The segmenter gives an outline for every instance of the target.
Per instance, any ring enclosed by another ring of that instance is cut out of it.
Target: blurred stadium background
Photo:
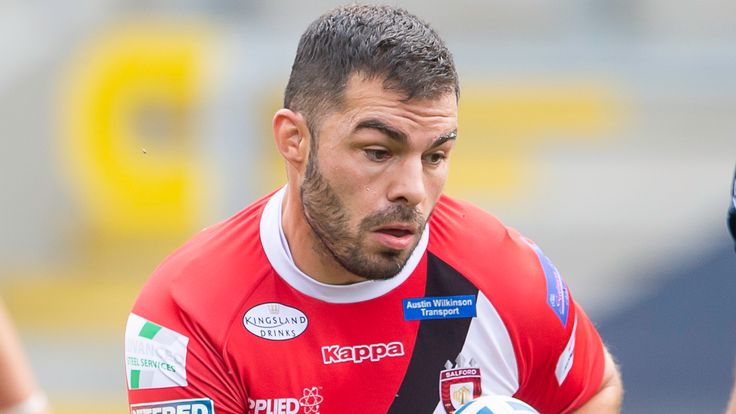
[[[724,223],[736,153],[736,2],[725,0],[678,2],[663,0],[469,1],[395,1],[430,21],[448,41],[461,75],[460,135],[446,192],[477,202],[540,244],[565,275],[575,297],[586,307],[622,366],[627,392],[624,413],[721,412],[728,397],[736,352],[736,262]],[[0,291],[18,325],[32,363],[57,413],[126,413],[122,337],[127,312],[146,277],[169,251],[206,224],[225,218],[283,181],[283,168],[271,144],[270,119],[280,100],[299,36],[310,21],[337,1],[146,1],[112,0],[65,2],[38,0],[0,3],[0,127],[3,133],[0,154]]]

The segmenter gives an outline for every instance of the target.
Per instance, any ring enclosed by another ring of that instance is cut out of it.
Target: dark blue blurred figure
[[[736,245],[736,172],[734,178],[731,189],[732,193],[732,198],[731,203],[729,208],[728,221],[730,231]]]
[[[663,282],[654,287],[639,300],[601,319],[599,330],[620,364],[627,386],[622,412],[627,414],[652,413],[683,414],[702,413],[722,413],[731,392],[731,400],[727,414],[736,414],[736,386],[734,382],[734,358],[736,354],[736,313],[734,309],[736,290],[736,256],[731,238],[722,226],[712,235],[714,243],[692,251],[685,257],[670,257],[646,276]],[[720,211],[728,214],[728,225],[732,233],[736,233],[736,208],[733,202],[733,189],[727,190],[728,177],[723,177],[724,199],[728,199],[729,206]]]
[[[728,225],[735,244],[735,250],[736,248],[736,171],[734,177],[731,188],[731,202],[729,207],[728,220]],[[731,393],[731,399],[727,410],[727,414],[736,414],[736,381],[734,387]]]

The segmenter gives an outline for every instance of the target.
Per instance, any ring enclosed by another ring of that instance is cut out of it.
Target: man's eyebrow
[[[457,131],[456,129],[446,134],[440,136],[431,144],[430,148],[435,148],[440,146],[446,142],[450,140],[455,140],[457,137]]]
[[[408,139],[405,133],[377,119],[367,119],[357,124],[357,126],[353,129],[356,131],[363,129],[374,129],[379,131],[383,133],[388,136],[388,137],[401,143],[406,143]]]
[[[372,118],[359,122],[354,130],[357,131],[361,129],[375,129],[387,135],[388,137],[401,143],[406,143],[408,140],[407,135],[403,132],[377,119]],[[434,148],[440,146],[446,142],[457,138],[457,131],[456,129],[448,133],[440,136],[431,143],[430,148]]]

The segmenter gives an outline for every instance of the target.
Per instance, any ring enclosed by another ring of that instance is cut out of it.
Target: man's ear
[[[286,161],[299,169],[307,161],[309,154],[309,140],[312,138],[307,127],[306,121],[301,114],[288,109],[280,109],[275,114],[272,123],[273,133],[277,148]]]

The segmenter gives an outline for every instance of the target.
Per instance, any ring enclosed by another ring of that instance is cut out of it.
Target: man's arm
[[[732,390],[731,395],[730,401],[727,409],[726,414],[736,414],[736,381]]]
[[[603,378],[601,385],[597,393],[591,399],[572,414],[597,414],[620,413],[623,396],[623,386],[618,368],[609,352],[604,347],[604,354],[605,362]]]
[[[44,395],[40,391],[35,382],[34,377],[28,364],[11,321],[0,301],[0,412],[18,413],[37,414],[47,413],[46,400]]]

